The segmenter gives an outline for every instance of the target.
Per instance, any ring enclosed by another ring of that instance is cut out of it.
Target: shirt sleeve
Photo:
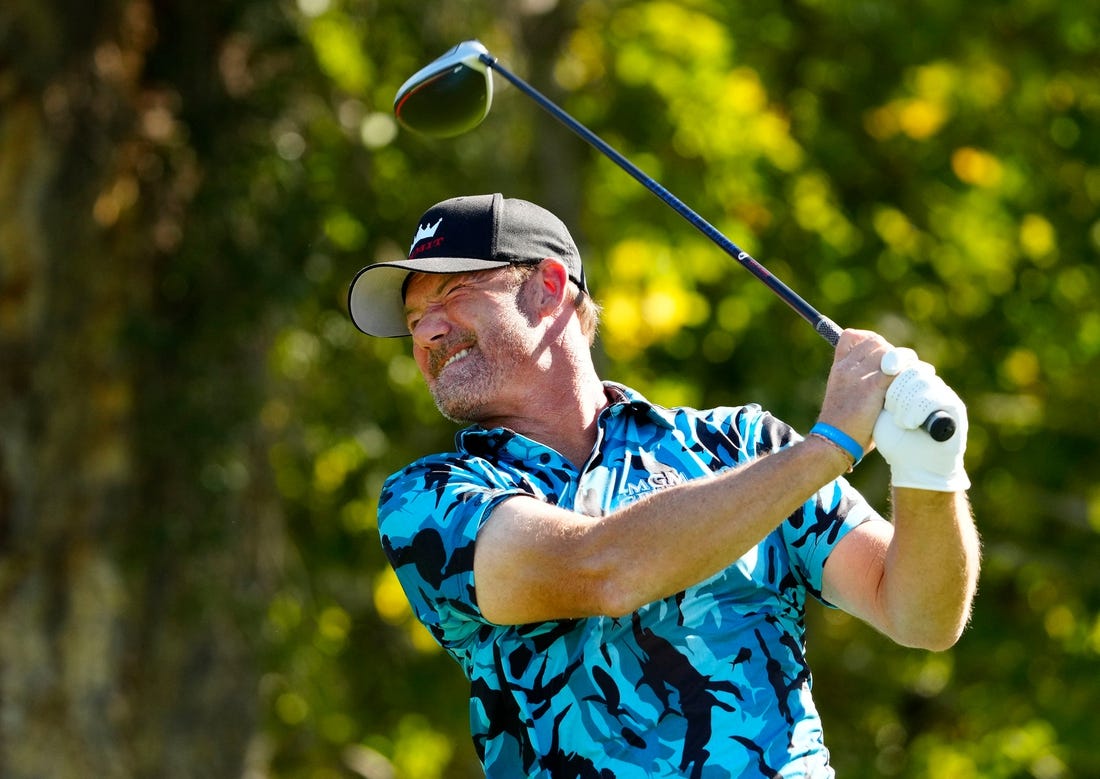
[[[826,561],[840,540],[856,527],[867,521],[885,521],[844,478],[838,478],[821,489],[797,511],[786,520],[781,527],[785,543],[789,551],[792,568],[813,596],[827,606],[834,606],[822,597],[823,575]]]
[[[480,468],[468,458],[442,456],[420,460],[390,477],[385,483],[379,503],[379,528],[383,548],[416,615],[444,648],[455,652],[486,623],[477,605],[473,572],[474,549],[478,531],[498,504],[509,497],[525,493],[514,485],[505,484],[490,468]]]
[[[814,597],[827,606],[834,606],[821,596],[825,562],[840,540],[854,528],[867,521],[885,521],[847,480],[841,477],[822,487],[778,528],[788,551],[792,571]],[[788,425],[757,407],[749,407],[755,413],[749,415],[750,420],[743,428],[754,432],[755,454],[774,452],[803,439]]]

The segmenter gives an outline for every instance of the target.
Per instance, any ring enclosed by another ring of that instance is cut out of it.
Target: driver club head
[[[493,86],[491,71],[487,64],[492,58],[485,46],[474,39],[459,44],[411,76],[398,90],[394,103],[394,113],[400,124],[415,132],[437,138],[453,137],[473,129],[487,116],[492,102]]]

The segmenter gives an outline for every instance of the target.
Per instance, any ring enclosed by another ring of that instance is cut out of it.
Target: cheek
[[[428,366],[429,368],[429,360],[428,353],[424,350],[415,347],[413,351],[413,356],[423,378],[427,381],[429,378]]]
[[[505,360],[509,366],[513,365],[515,360],[531,355],[538,349],[540,339],[538,334],[524,317],[513,310],[510,315],[499,320],[491,335],[487,335],[485,340],[491,340],[492,346],[485,346],[486,350],[490,348],[495,355]]]

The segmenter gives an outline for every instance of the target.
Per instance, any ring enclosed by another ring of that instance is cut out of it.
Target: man
[[[423,214],[407,260],[367,266],[353,280],[348,302],[354,324],[371,336],[411,336],[415,359],[442,415],[470,426],[457,435],[455,452],[424,457],[388,479],[380,499],[379,526],[385,551],[417,615],[471,679],[470,717],[475,746],[489,777],[832,777],[810,686],[802,621],[807,595],[848,611],[904,645],[942,650],[954,644],[966,624],[977,577],[978,541],[965,496],[966,407],[926,364],[870,332],[846,330],[837,346],[818,423],[805,438],[755,405],[700,410],[654,406],[635,390],[599,379],[590,356],[597,311],[588,294],[581,257],[564,223],[537,205],[496,195],[448,199]],[[891,464],[893,519],[887,523],[842,477],[873,443]],[[948,442],[935,442],[917,427],[937,407],[955,415],[959,430]]]

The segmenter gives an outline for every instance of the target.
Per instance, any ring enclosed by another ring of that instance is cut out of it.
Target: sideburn
[[[538,311],[539,307],[538,297],[539,293],[537,283],[533,283],[536,274],[527,268],[523,268],[523,278],[516,288],[515,301],[517,309],[530,327],[536,326],[539,321]]]

